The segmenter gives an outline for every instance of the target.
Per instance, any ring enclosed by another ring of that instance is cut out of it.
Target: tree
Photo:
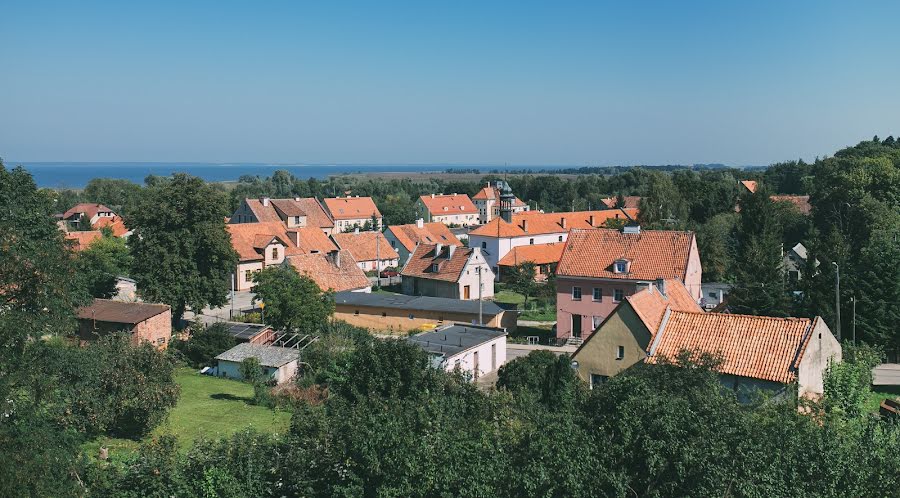
[[[172,342],[172,347],[181,352],[191,365],[196,368],[212,365],[215,357],[235,346],[237,342],[223,323],[217,323],[207,326],[196,324],[188,340],[177,340]]]
[[[313,280],[304,275],[299,275],[293,266],[271,266],[254,275],[255,289],[255,301],[263,301],[265,308],[266,322],[276,328],[292,332],[313,333],[325,324],[334,311],[334,301],[332,292],[323,292]]]
[[[126,216],[125,222],[134,232],[130,239],[133,254],[132,277],[136,280],[139,292],[145,300],[171,304],[173,321],[178,322],[188,308],[198,312],[208,305],[219,306],[226,304],[230,280],[238,259],[223,221],[228,214],[227,199],[221,192],[197,178],[182,174],[176,174],[170,179],[154,181],[146,190],[142,200],[133,212]]]
[[[89,219],[85,213],[82,213],[79,217],[76,225],[75,226],[75,231],[90,231],[94,229]]]
[[[739,217],[735,212],[723,213],[714,216],[696,230],[697,243],[702,263],[704,281],[727,281],[733,278],[734,272],[734,253],[735,249],[734,230]]]
[[[113,209],[121,216],[130,213],[138,203],[143,191],[141,186],[127,180],[106,178],[94,178],[89,181],[85,187],[83,193],[83,197],[89,202],[98,203],[103,204]]]
[[[828,411],[844,417],[853,418],[858,417],[864,414],[865,406],[871,391],[873,377],[872,370],[884,360],[881,351],[866,345],[856,346],[844,342],[843,349],[843,361],[829,364],[826,369],[824,378],[825,406]]]
[[[104,236],[79,253],[76,258],[76,265],[78,269],[78,274],[83,280],[88,293],[95,298],[110,298],[117,293],[116,285],[118,277],[127,275],[132,263],[130,253],[124,239],[108,236]]]
[[[527,310],[527,305],[528,299],[536,293],[538,286],[535,280],[536,274],[536,267],[534,263],[529,261],[525,261],[514,266],[510,271],[508,279],[510,289],[524,296],[523,308]]]

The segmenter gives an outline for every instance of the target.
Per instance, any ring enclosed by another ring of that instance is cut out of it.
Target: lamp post
[[[832,262],[832,263],[836,269],[835,290],[836,316],[836,335],[839,342],[841,341],[841,321],[840,298],[840,268],[837,262]]]

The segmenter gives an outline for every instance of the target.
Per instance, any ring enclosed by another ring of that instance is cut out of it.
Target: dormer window
[[[437,273],[439,270],[439,264],[437,263],[433,263],[432,266],[432,272],[433,272]]]
[[[273,259],[277,260],[279,257],[279,252],[278,247],[273,247],[272,252],[272,259]]]
[[[629,260],[618,260],[614,262],[613,269],[614,273],[627,273],[629,268]]]

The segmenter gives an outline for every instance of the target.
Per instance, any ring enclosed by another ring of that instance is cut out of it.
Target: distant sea
[[[286,164],[244,163],[203,163],[105,162],[23,162],[5,161],[6,167],[22,166],[30,171],[39,187],[82,189],[92,178],[110,178],[123,179],[142,184],[148,175],[168,176],[179,171],[200,177],[207,181],[237,181],[242,175],[269,176],[276,170],[285,170],[297,177],[306,179],[311,177],[321,179],[334,175],[353,173],[375,173],[384,172],[416,174],[451,170],[467,170],[476,169],[485,174],[491,171],[518,170],[547,170],[571,167],[563,165],[529,166],[505,165],[417,164],[393,165],[383,164]]]

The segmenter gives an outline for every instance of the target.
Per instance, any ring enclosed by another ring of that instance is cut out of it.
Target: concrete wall
[[[557,276],[557,337],[566,338],[572,336],[573,315],[581,315],[582,329],[581,337],[585,338],[589,337],[594,327],[594,321],[598,324],[610,314],[619,304],[614,298],[614,291],[618,289],[622,290],[624,298],[638,291],[637,283],[630,281],[619,281],[592,279],[577,279]],[[572,289],[577,286],[581,287],[582,295],[580,302],[572,299]],[[602,290],[602,298],[599,302],[593,300],[593,290],[596,286]]]
[[[264,373],[268,378],[275,379],[276,383],[281,384],[288,381],[295,376],[298,368],[298,361],[292,361],[277,369],[269,367],[261,367]],[[244,380],[240,373],[240,362],[234,362],[230,361],[218,360],[217,367],[217,372],[218,376],[237,380]]]
[[[829,363],[842,361],[842,349],[840,344],[822,319],[816,317],[807,348],[801,360],[798,371],[798,389],[800,395],[820,395],[824,393],[823,376]]]
[[[454,323],[477,324],[478,318],[477,313],[446,312],[440,312],[420,310],[405,310],[379,307],[357,306],[336,304],[334,318],[361,327],[376,331],[387,331],[393,333],[400,333],[412,330],[420,330],[447,323]],[[508,332],[514,332],[516,328],[516,316],[514,312],[502,312],[494,317],[485,317],[485,325],[489,326],[506,328]]]
[[[447,371],[452,371],[458,367],[463,371],[471,374],[473,380],[491,372],[495,371],[506,362],[506,336],[503,336],[452,356],[447,357],[443,365]],[[476,368],[476,356],[477,358],[477,371]]]
[[[597,331],[595,336],[585,343],[573,357],[573,361],[578,361],[578,375],[584,381],[590,383],[592,374],[611,377],[639,362],[644,361],[650,344],[651,332],[647,330],[643,323],[628,303],[618,306],[618,311],[611,316]],[[624,346],[624,355],[622,359],[617,359],[618,346]]]

